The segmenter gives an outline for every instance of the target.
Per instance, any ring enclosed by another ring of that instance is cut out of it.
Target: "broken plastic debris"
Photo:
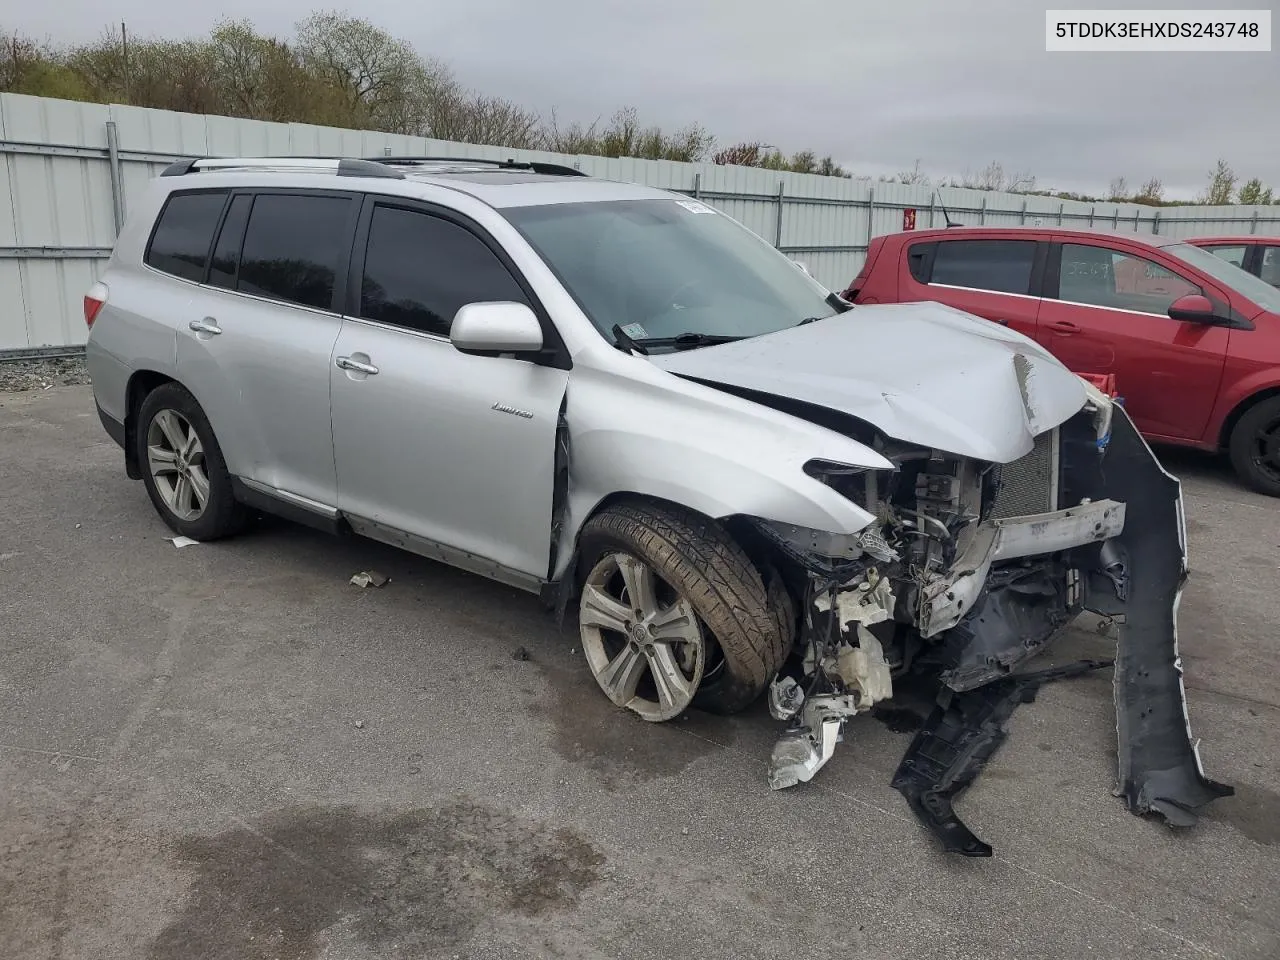
[[[180,548],[199,543],[197,540],[184,536],[179,536],[171,538],[165,538],[177,548]]]
[[[364,720],[356,720],[353,725],[358,729],[364,728]]]
[[[386,577],[375,571],[363,571],[353,576],[350,580],[351,584],[364,588],[371,587],[369,586],[380,588],[389,582],[390,578]]]

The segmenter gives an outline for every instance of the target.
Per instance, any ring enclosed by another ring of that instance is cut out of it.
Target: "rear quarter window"
[[[1025,240],[975,239],[971,240],[944,240],[939,242],[933,257],[932,271],[929,282],[989,291],[1029,295],[1037,242]]]
[[[907,256],[909,272],[915,281],[922,284],[928,284],[930,277],[933,253],[937,243],[919,243],[909,246]]]
[[[189,280],[200,281],[204,279],[214,235],[227,197],[226,191],[175,193],[168,198],[158,219],[143,262],[156,269]]]

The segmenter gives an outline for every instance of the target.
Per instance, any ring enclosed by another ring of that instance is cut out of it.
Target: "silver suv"
[[[169,527],[198,541],[234,535],[254,509],[369,537],[540,594],[561,616],[573,608],[590,671],[613,702],[655,722],[673,719],[690,707],[739,712],[767,691],[771,713],[788,724],[771,757],[772,787],[807,781],[830,757],[848,718],[891,698],[907,676],[927,678],[939,699],[894,782],[950,850],[990,853],[950,812],[950,799],[1000,741],[1000,720],[1050,675],[1012,672],[1087,607],[1119,622],[1116,694],[1120,742],[1119,790],[1131,809],[1185,823],[1224,787],[1205,779],[1187,729],[1174,614],[1186,567],[1180,486],[1160,468],[1123,411],[1025,337],[934,303],[853,308],[747,229],[696,199],[538,163],[270,158],[186,161],[170,166],[135,205],[102,278],[86,296],[87,357],[100,417]]]

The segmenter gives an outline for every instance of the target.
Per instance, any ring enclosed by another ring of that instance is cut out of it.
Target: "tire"
[[[757,699],[788,657],[794,638],[794,607],[779,577],[771,573],[768,587],[742,547],[716,522],[691,511],[670,507],[632,504],[611,507],[589,520],[582,530],[579,570],[590,571],[612,553],[625,552],[646,564],[680,596],[691,604],[708,638],[707,668],[692,704],[709,712],[728,714],[741,711]]]
[[[1233,428],[1229,440],[1229,454],[1233,468],[1242,481],[1255,491],[1273,497],[1280,497],[1280,395],[1261,401],[1246,411]]]
[[[210,541],[230,536],[242,530],[247,520],[247,510],[235,497],[223,456],[207,417],[194,397],[178,383],[170,382],[157,387],[143,399],[137,414],[136,453],[143,480],[153,504],[163,520],[176,533],[200,541]],[[190,446],[191,455],[172,462],[165,459],[175,446],[185,446],[174,441],[176,437],[189,443],[193,431],[199,447]],[[179,482],[184,475],[187,479],[186,496],[181,495]],[[201,486],[208,490],[203,505],[198,504]],[[183,503],[200,509],[189,511],[179,509]],[[204,477],[204,485],[193,479],[199,474]]]

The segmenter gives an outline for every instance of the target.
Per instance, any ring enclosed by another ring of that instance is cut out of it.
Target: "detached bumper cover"
[[[1121,407],[1113,415],[1111,439],[1102,462],[1099,495],[1127,503],[1125,530],[1102,549],[1099,568],[1090,573],[1087,607],[1102,615],[1115,617],[1118,632],[1115,683],[1119,767],[1116,793],[1135,814],[1159,813],[1173,826],[1194,825],[1199,810],[1216,798],[1232,795],[1235,789],[1206,778],[1190,728],[1176,633],[1177,608],[1187,575],[1185,523],[1179,480],[1166,473]]]
[[[1108,530],[1105,542],[1068,551],[1068,559],[1051,561],[1061,575],[1048,578],[1069,592],[1068,567],[1084,572],[1083,606],[1114,620],[1118,636],[1114,678],[1119,767],[1115,792],[1135,815],[1159,814],[1172,826],[1194,825],[1200,810],[1215,798],[1234,794],[1233,788],[1206,778],[1190,730],[1176,634],[1177,606],[1187,574],[1185,525],[1179,480],[1165,472],[1124,411],[1114,409],[1111,437],[1101,461],[1094,458],[1075,476],[1076,495],[1091,498],[1091,514],[1102,504],[1124,503],[1123,530]],[[1031,702],[1042,684],[1107,666],[1110,661],[1087,661],[1037,673],[1010,674],[1011,668],[1034,653],[1079,611],[1080,598],[1018,589],[1017,580],[997,572],[986,579],[983,595],[957,628],[948,632],[937,654],[943,667],[938,705],[910,744],[892,783],[947,851],[973,857],[990,857],[992,850],[956,817],[951,803],[974,779],[1005,739],[1005,725],[1018,705]]]
[[[1110,661],[1084,661],[1064,667],[1007,677],[972,691],[951,695],[935,708],[922,728],[917,732],[891,783],[902,794],[918,817],[937,836],[945,851],[972,857],[990,857],[993,849],[970,831],[953,812],[952,800],[969,786],[1006,738],[1005,725],[1019,704],[1033,702],[1040,687],[1046,683],[1075,676],[1110,665]]]

